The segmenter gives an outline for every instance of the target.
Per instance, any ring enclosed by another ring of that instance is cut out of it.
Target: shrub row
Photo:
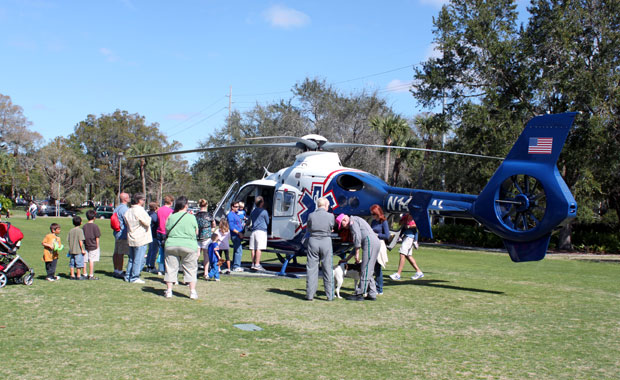
[[[571,238],[574,249],[578,251],[590,253],[620,253],[620,233],[617,226],[601,225],[574,225]],[[501,238],[478,225],[446,224],[442,225],[436,225],[432,227],[433,228],[434,242],[486,248],[503,248],[503,243]],[[557,245],[557,234],[553,234],[551,239],[550,248],[555,248]]]

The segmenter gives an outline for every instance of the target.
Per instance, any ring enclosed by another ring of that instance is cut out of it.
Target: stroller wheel
[[[7,283],[7,278],[5,274],[6,273],[0,272],[0,288],[5,287]]]
[[[33,284],[34,276],[35,275],[31,273],[26,275],[21,279],[23,280],[23,284],[28,286]]]

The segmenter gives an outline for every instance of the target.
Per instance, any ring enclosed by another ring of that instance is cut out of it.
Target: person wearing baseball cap
[[[377,294],[376,286],[373,274],[375,265],[380,249],[380,241],[370,226],[364,219],[357,216],[349,216],[345,214],[340,214],[336,219],[336,223],[339,229],[347,229],[350,231],[352,240],[354,245],[354,250],[349,256],[339,262],[348,262],[354,255],[356,263],[360,263],[360,252],[361,254],[361,267],[360,280],[352,296],[348,297],[349,300],[362,301],[365,299],[375,301]]]

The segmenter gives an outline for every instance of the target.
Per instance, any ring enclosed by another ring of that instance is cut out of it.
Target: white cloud
[[[310,23],[310,17],[301,11],[279,5],[274,5],[262,13],[263,17],[272,27],[288,29],[293,28],[304,27]]]
[[[100,48],[99,51],[106,59],[109,62],[118,62],[119,60],[119,56],[110,49],[106,48]]]
[[[386,87],[386,90],[389,92],[398,93],[402,93],[407,92],[411,88],[412,82],[413,81],[402,81],[398,79],[393,79],[395,80],[390,81]]]

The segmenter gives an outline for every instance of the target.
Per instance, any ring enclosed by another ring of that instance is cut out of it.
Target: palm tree
[[[389,146],[392,145],[399,145],[404,143],[409,139],[411,134],[409,126],[406,120],[397,115],[390,115],[386,117],[381,117],[375,116],[370,120],[371,128],[375,130],[381,134],[384,144]],[[386,153],[385,164],[384,181],[388,183],[389,173],[389,167],[391,151],[391,148],[387,148]]]
[[[130,148],[127,154],[131,156],[148,154],[155,153],[155,150],[152,142],[140,142],[130,147]],[[145,169],[147,164],[147,160],[144,156],[140,158],[139,167],[140,175],[142,186],[142,193],[147,197],[146,186],[146,173]]]

